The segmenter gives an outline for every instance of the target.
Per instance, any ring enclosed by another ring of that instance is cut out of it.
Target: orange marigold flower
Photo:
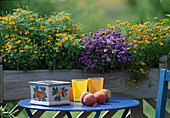
[[[143,62],[141,62],[141,65],[145,65],[145,63]]]
[[[159,18],[157,17],[152,18],[155,19],[155,20]]]
[[[67,28],[66,24],[64,27],[63,25],[63,28]]]
[[[58,46],[61,46],[62,44],[60,42],[55,44]]]
[[[14,29],[15,32],[19,30],[18,29]]]
[[[76,45],[78,43],[74,42],[73,45]]]
[[[58,50],[56,50],[56,53],[60,51]]]
[[[51,22],[54,21],[50,18],[49,17],[47,21],[49,22]]]

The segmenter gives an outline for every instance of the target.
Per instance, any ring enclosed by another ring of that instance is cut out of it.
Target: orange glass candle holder
[[[93,94],[98,91],[101,91],[99,90],[103,89],[104,78],[100,77],[90,77],[92,78],[88,78],[88,84],[89,92]]]

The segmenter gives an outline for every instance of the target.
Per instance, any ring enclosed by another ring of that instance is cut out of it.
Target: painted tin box
[[[48,106],[61,105],[70,104],[69,98],[71,82],[59,81],[50,80],[47,80],[43,81],[31,81],[29,82],[30,86],[31,95],[31,99],[30,103],[33,104],[44,105]]]

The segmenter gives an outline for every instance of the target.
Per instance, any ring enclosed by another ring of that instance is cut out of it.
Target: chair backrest
[[[160,72],[160,76],[158,89],[157,100],[156,107],[156,111],[155,118],[165,118],[165,113],[166,103],[167,95],[168,85],[168,81],[170,81],[170,70],[161,69]]]

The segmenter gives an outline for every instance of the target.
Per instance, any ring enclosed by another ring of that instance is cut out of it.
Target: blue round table
[[[122,118],[125,118],[130,108],[137,106],[139,103],[139,101],[134,99],[123,97],[110,97],[112,98],[108,101],[110,102],[106,102],[103,104],[98,104],[94,106],[90,106],[82,105],[81,103],[73,102],[72,101],[70,105],[53,106],[48,106],[36,105],[30,104],[30,100],[32,99],[26,99],[19,102],[18,101],[18,105],[22,107],[26,110],[29,117],[32,118],[33,118],[33,116],[30,111],[30,109],[40,110],[51,111],[66,111],[68,117],[71,118],[72,118],[70,111],[95,111],[96,113],[95,118],[98,118],[100,115],[100,111],[111,110],[116,110],[125,109],[124,114],[123,112]]]

